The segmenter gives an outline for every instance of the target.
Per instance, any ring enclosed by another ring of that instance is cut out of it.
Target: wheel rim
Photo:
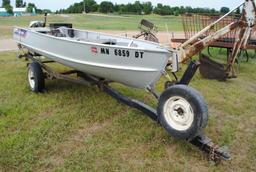
[[[29,68],[28,75],[28,79],[30,87],[33,89],[35,88],[35,81],[34,72],[30,69]]]
[[[194,120],[194,113],[192,107],[189,102],[185,99],[181,97],[177,96],[176,96],[167,100],[164,106],[164,116],[168,124],[174,129],[180,131],[184,131],[190,128]]]

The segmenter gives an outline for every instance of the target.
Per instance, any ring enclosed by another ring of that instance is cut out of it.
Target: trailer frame
[[[140,101],[131,98],[124,95],[117,90],[113,88],[108,84],[112,82],[107,80],[93,76],[89,74],[75,70],[71,70],[63,72],[56,71],[47,65],[47,64],[51,63],[55,63],[55,61],[49,61],[45,60],[43,61],[37,58],[41,55],[29,53],[24,54],[19,56],[19,58],[25,57],[26,60],[30,60],[32,62],[37,62],[43,70],[45,75],[45,79],[51,79],[49,80],[58,79],[63,80],[83,85],[88,86],[97,86],[99,89],[118,101],[126,105],[136,109],[142,112],[152,120],[156,122],[160,125],[158,115],[156,109]],[[202,130],[196,137],[191,140],[186,140],[186,142],[194,146],[200,150],[207,155],[207,158],[211,161],[218,163],[222,160],[232,160],[228,150],[213,143],[211,139],[205,135]],[[198,61],[192,61],[188,67],[186,71],[180,81],[173,84],[179,84],[188,85],[190,81],[194,75],[200,64]],[[148,90],[154,97],[158,99],[158,93],[152,90]],[[77,77],[71,76],[73,74],[77,74]],[[29,66],[30,62],[26,65]]]

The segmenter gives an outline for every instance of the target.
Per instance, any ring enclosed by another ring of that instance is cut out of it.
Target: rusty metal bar
[[[216,32],[212,35],[210,35],[199,41],[198,41],[193,45],[188,48],[185,49],[185,54],[183,54],[182,61],[183,62],[187,61],[189,59],[201,51],[206,47],[210,45],[213,42],[217,40],[224,35],[238,27],[240,23],[244,23],[242,22],[234,22],[232,23],[220,30]]]
[[[227,44],[233,44],[233,51],[228,61],[228,66],[226,70],[229,77],[236,77],[234,66],[235,61],[241,49],[245,48],[249,39],[252,28],[255,24],[255,20],[256,8],[254,0],[245,0],[245,2],[240,5],[233,10],[223,16],[217,20],[213,22],[211,21],[215,18],[201,16],[201,23],[206,23],[210,20],[211,24],[206,26],[206,27],[186,41],[178,47],[177,52],[180,62],[185,62],[190,59],[195,55],[202,51],[206,47],[217,41],[223,42]],[[236,21],[236,19],[232,17],[228,17],[236,8],[240,8],[244,4],[242,15],[240,19]],[[188,28],[192,27],[192,33],[196,28],[195,24],[197,21],[198,15],[190,19],[190,24]],[[237,28],[239,30],[237,33]]]
[[[229,15],[238,8],[239,8],[246,3],[244,2],[232,10],[228,13],[226,14],[216,21],[212,23],[206,27],[196,34],[183,44],[182,44],[180,48],[184,48],[196,40],[206,32],[212,28],[218,23],[222,20]]]

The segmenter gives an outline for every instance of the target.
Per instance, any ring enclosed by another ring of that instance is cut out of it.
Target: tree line
[[[33,3],[27,3],[22,0],[16,0],[15,3],[15,7],[18,8],[26,8],[26,12],[31,13],[35,10],[36,13],[42,13],[46,12],[51,13],[51,11],[47,9],[43,10],[40,9],[36,7],[37,6]],[[13,14],[13,6],[12,8],[10,0],[2,0],[2,8],[5,8],[7,12],[7,13],[12,14]]]
[[[94,0],[84,0],[79,3],[75,3],[71,5],[66,9],[61,9],[55,12],[58,13],[81,13],[83,12],[88,13],[95,12],[108,13],[129,14],[150,14],[152,13],[160,15],[173,15],[177,16],[178,15],[188,13],[212,13],[210,14],[219,13],[226,13],[230,11],[231,10],[227,7],[222,7],[219,11],[213,8],[193,8],[188,6],[186,7],[183,6],[179,7],[172,7],[168,5],[164,5],[160,3],[159,2],[155,8],[150,1],[146,2],[135,1],[134,3],[122,4],[113,4],[112,2],[108,1],[103,1],[99,4]],[[240,14],[240,10],[238,10],[237,13],[239,12]]]
[[[213,8],[193,8],[189,6],[185,7],[184,6],[178,7],[173,7],[159,3],[154,7],[150,1],[146,2],[135,1],[134,3],[122,4],[114,4],[109,1],[103,1],[99,4],[94,0],[84,0],[79,3],[75,3],[71,5],[66,9],[61,9],[56,11],[56,13],[80,13],[84,12],[86,13],[97,12],[106,13],[129,14],[135,14],[139,15],[146,14],[152,14],[152,13],[160,15],[173,15],[177,16],[181,14],[190,13],[206,13],[204,14],[226,13],[231,10],[227,7],[222,7],[219,11]],[[22,0],[16,0],[15,3],[16,8],[22,8],[26,7],[27,12],[31,13],[35,10],[36,13],[51,13],[51,11],[46,9],[44,10],[37,8],[34,3],[27,3]],[[10,3],[10,0],[2,0],[2,7],[6,9],[8,13],[13,14],[13,8]],[[239,7],[235,13],[240,13]]]

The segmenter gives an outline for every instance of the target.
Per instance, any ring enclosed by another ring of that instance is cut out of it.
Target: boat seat
[[[75,34],[74,36],[74,30],[70,28],[64,27],[58,27],[60,28],[56,29],[59,33],[58,34],[59,37],[65,37],[74,38]]]
[[[117,43],[116,39],[103,39],[91,40],[87,39],[89,40],[85,40],[88,41],[101,44],[112,45],[116,45]]]
[[[102,40],[103,39],[99,40],[98,44],[99,43],[109,45],[116,45],[117,43],[116,39],[104,39]]]

